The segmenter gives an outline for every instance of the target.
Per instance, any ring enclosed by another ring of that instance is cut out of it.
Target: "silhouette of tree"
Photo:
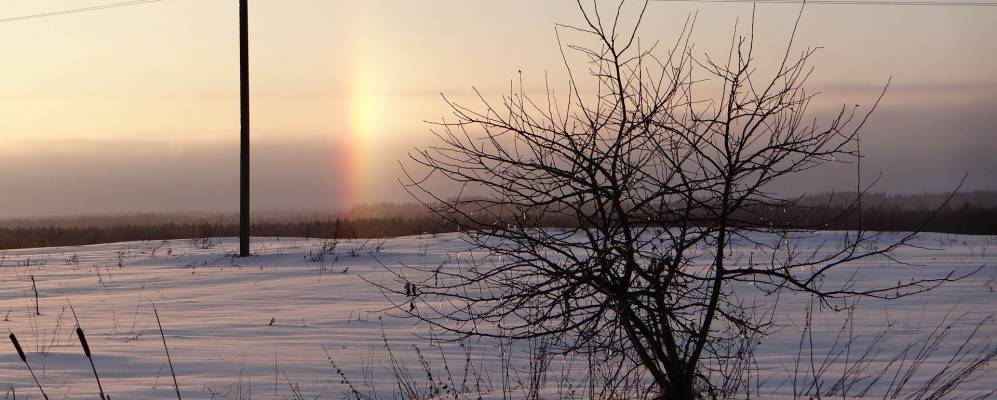
[[[412,152],[406,187],[440,218],[463,226],[476,257],[461,257],[456,267],[397,272],[415,298],[398,306],[401,311],[455,334],[517,339],[546,338],[557,344],[558,351],[597,354],[606,365],[618,364],[620,376],[644,376],[653,384],[649,394],[673,400],[731,396],[738,389],[756,341],[769,330],[779,292],[792,291],[814,296],[824,307],[839,308],[855,297],[896,298],[923,292],[960,276],[915,278],[887,287],[868,287],[850,279],[826,279],[838,266],[867,257],[888,257],[907,244],[915,232],[891,241],[860,228],[816,249],[802,249],[799,240],[829,223],[860,211],[861,194],[839,212],[808,224],[782,224],[765,215],[799,206],[798,199],[768,191],[773,183],[826,163],[859,161],[858,133],[872,112],[845,105],[827,122],[808,117],[808,107],[814,95],[805,90],[815,48],[793,52],[792,39],[771,73],[763,77],[756,59],[753,35],[735,36],[725,59],[695,56],[690,38],[691,17],[673,47],[659,52],[657,44],[643,47],[637,34],[647,3],[632,26],[624,27],[623,2],[610,17],[578,2],[585,23],[580,26],[558,26],[558,40],[570,80],[567,95],[530,96],[521,81],[497,103],[480,96],[480,108],[447,101],[454,117],[434,125],[439,144]],[[430,183],[440,178],[461,184],[461,193],[449,198]],[[583,35],[595,44],[584,46],[559,43],[566,32]],[[769,295],[767,303],[752,302],[734,287]],[[544,225],[553,218],[575,222],[557,230]],[[587,61],[580,67],[571,65],[568,54],[580,55]],[[715,87],[721,91],[704,97],[700,92]],[[751,250],[749,255],[735,250],[735,243]]]

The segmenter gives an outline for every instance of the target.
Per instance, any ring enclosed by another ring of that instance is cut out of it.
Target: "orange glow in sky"
[[[155,3],[0,24],[0,170],[21,172],[0,174],[0,187],[18,187],[20,195],[0,195],[0,209],[11,215],[131,211],[228,210],[237,195],[229,181],[238,174],[234,160],[239,139],[237,1],[166,0]],[[379,200],[406,201],[408,196],[398,187],[399,163],[413,147],[434,140],[425,121],[437,121],[449,112],[438,95],[443,92],[463,104],[475,105],[472,88],[495,101],[522,72],[526,87],[563,89],[566,76],[554,34],[554,23],[582,24],[574,0],[428,1],[250,0],[250,37],[254,154],[259,163],[253,170],[255,206],[266,208],[325,208]],[[900,122],[915,117],[943,121],[924,110],[939,110],[961,124],[957,132],[992,138],[992,125],[971,110],[993,108],[997,78],[997,8],[812,6],[805,9],[795,45],[820,47],[810,88],[837,102],[869,104],[889,77],[895,85],[880,108]],[[689,14],[698,12],[693,38],[698,53],[726,54],[735,21],[744,29],[753,12],[751,4],[650,2],[641,32],[642,44],[669,48]],[[759,4],[756,10],[756,57],[762,60],[780,59],[798,9],[787,5]],[[0,19],[105,3],[99,0],[2,0]],[[933,150],[957,143],[921,123],[889,134],[908,135],[903,142]],[[949,168],[953,174],[994,169],[985,160]],[[953,148],[945,160],[975,160],[975,148]],[[281,196],[282,191],[312,185],[317,188],[309,195]],[[627,2],[623,10],[632,16],[642,2]],[[80,195],[59,201],[68,186]],[[172,191],[191,193],[191,199],[171,197]]]

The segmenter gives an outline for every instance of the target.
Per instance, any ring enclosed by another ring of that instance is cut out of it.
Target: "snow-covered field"
[[[242,259],[232,257],[238,243],[232,239],[159,241],[0,251],[0,331],[16,334],[49,398],[97,398],[97,384],[73,331],[75,324],[70,302],[87,334],[105,390],[114,399],[164,399],[176,394],[153,309],[158,309],[183,398],[341,398],[345,388],[326,354],[355,381],[362,381],[365,371],[384,386],[382,394],[390,396],[382,334],[386,335],[396,356],[418,373],[419,364],[412,346],[416,343],[440,372],[439,350],[415,335],[427,333],[426,327],[384,312],[389,303],[371,281],[392,284],[381,264],[440,265],[468,247],[457,234],[339,243],[334,253],[319,256],[324,240],[285,238],[254,238],[254,257]],[[908,344],[924,338],[948,315],[953,333],[928,363],[941,363],[979,321],[992,316],[997,304],[997,237],[924,234],[915,242],[924,248],[904,249],[897,256],[917,267],[900,267],[880,258],[847,266],[862,284],[892,284],[910,277],[910,270],[927,277],[986,266],[976,275],[926,294],[891,302],[863,301],[855,318],[855,332],[868,336],[892,322],[894,329],[887,349],[900,350]],[[777,317],[782,328],[764,340],[757,352],[758,368],[773,378],[769,383],[777,393],[793,393],[790,387],[777,384],[793,370],[805,300],[786,298]],[[19,399],[41,398],[33,381],[8,340],[0,337],[0,390]],[[824,312],[815,321],[815,342],[818,350],[832,341],[843,316]],[[481,343],[469,348],[480,371],[499,371],[495,347]],[[993,372],[960,388],[964,395],[997,387],[997,376]],[[463,369],[464,354],[449,345],[447,357],[455,375]],[[997,337],[997,324],[991,321],[981,325],[979,336],[986,340]],[[38,288],[40,316],[36,315],[32,276]],[[514,363],[527,356],[513,354]],[[496,389],[498,376],[487,386]]]

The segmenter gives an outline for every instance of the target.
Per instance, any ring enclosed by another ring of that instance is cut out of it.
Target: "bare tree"
[[[842,234],[840,241],[805,250],[798,243],[821,226],[790,225],[763,216],[797,205],[798,198],[780,196],[771,189],[774,183],[830,162],[859,162],[858,133],[876,105],[863,112],[846,105],[824,123],[807,115],[813,96],[805,90],[814,48],[794,52],[791,35],[785,52],[765,78],[756,66],[753,33],[734,35],[726,59],[695,55],[690,39],[694,18],[689,18],[671,49],[642,45],[637,32],[647,4],[628,28],[622,2],[608,20],[597,7],[579,4],[584,24],[556,29],[569,79],[569,93],[560,96],[548,89],[544,98],[527,94],[521,79],[498,104],[484,98],[476,109],[447,100],[453,115],[436,125],[439,144],[413,152],[406,188],[441,217],[466,229],[468,241],[482,252],[454,268],[425,269],[422,274],[398,273],[413,301],[400,306],[403,311],[453,333],[515,339],[552,338],[560,351],[596,354],[620,366],[614,379],[645,377],[654,396],[671,399],[720,398],[736,393],[756,339],[768,331],[779,293],[791,290],[815,296],[823,306],[835,308],[852,297],[896,298],[926,291],[959,276],[951,275],[903,281],[889,287],[865,287],[850,279],[826,279],[839,265],[872,256],[892,257],[914,234],[887,243],[877,234],[860,230]],[[442,194],[428,182],[441,178],[461,184],[460,194]],[[592,39],[589,46],[561,44],[561,36],[568,33]],[[749,302],[737,286],[770,296],[768,303]],[[735,241],[751,245],[751,255],[733,251]],[[571,64],[569,53],[586,59],[581,69]],[[846,213],[861,211],[860,199]]]

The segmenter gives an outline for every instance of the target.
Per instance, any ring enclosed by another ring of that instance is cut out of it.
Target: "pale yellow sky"
[[[0,24],[0,187],[19,185],[21,194],[0,194],[0,216],[128,211],[224,210],[235,204],[238,132],[237,0],[166,0],[156,3]],[[563,69],[555,43],[554,24],[581,21],[573,1],[428,0],[416,1],[250,0],[253,113],[254,158],[254,195],[260,208],[315,208],[382,199],[403,200],[397,187],[397,163],[412,146],[429,141],[427,121],[446,113],[438,92],[465,98],[472,86],[497,96],[521,70],[528,87],[542,87],[545,73],[563,83]],[[805,10],[796,44],[824,47],[814,60],[813,88],[826,91],[825,100],[870,103],[876,87],[892,76],[895,87],[884,102],[884,113],[893,116],[882,128],[883,160],[902,153],[891,147],[892,135],[910,135],[903,142],[952,145],[952,120],[964,125],[955,136],[963,137],[936,166],[940,176],[919,186],[906,170],[882,168],[900,182],[885,189],[899,191],[939,190],[954,176],[969,170],[978,187],[997,188],[993,162],[974,152],[995,149],[992,109],[997,98],[997,8],[812,6]],[[651,2],[641,33],[643,40],[671,43],[688,14],[699,11],[694,39],[700,52],[725,51],[735,20],[745,24],[751,13],[751,5]],[[781,52],[798,7],[764,4],[757,7],[756,28],[761,60],[773,59]],[[104,0],[0,0],[0,19],[108,3]],[[67,184],[78,193],[72,201],[48,198],[63,192]],[[282,194],[297,187],[294,197]]]

